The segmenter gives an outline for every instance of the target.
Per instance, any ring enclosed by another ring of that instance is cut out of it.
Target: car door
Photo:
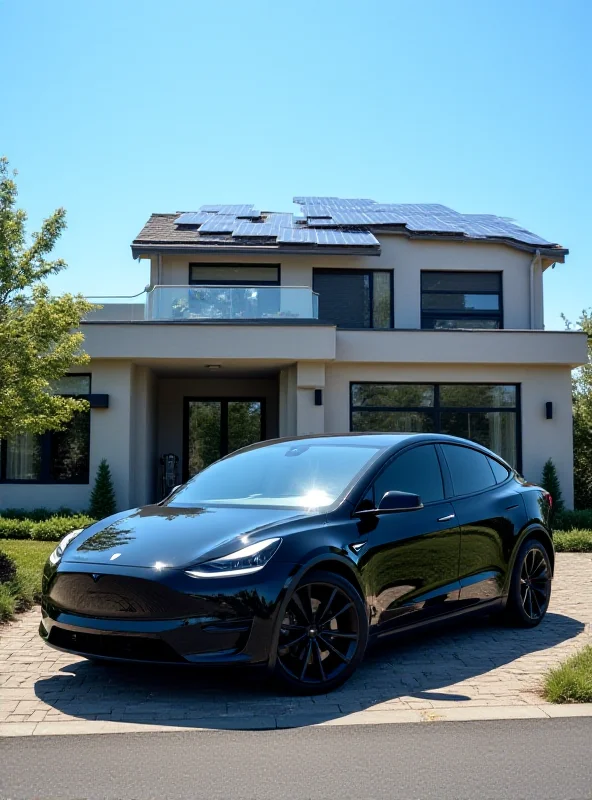
[[[526,511],[511,474],[503,464],[472,448],[460,445],[442,444],[440,448],[451,484],[452,496],[451,500],[460,529],[461,537],[459,577],[460,581],[460,604],[468,606],[492,601],[501,596],[507,574],[508,562],[516,537],[526,523]]]
[[[459,568],[460,533],[451,503],[445,500],[442,473],[435,445],[427,444],[413,447],[399,454],[383,468],[370,487],[371,499],[376,507],[385,493],[392,490],[412,492],[420,496],[424,507],[414,511],[378,515],[372,518],[374,527],[368,535],[364,572],[373,597],[374,620],[379,626],[379,634],[401,625],[410,624],[450,611],[458,600],[459,592],[458,572]]]

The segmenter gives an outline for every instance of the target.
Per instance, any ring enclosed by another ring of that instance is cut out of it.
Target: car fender
[[[515,542],[510,558],[503,593],[504,598],[508,595],[517,556],[517,555],[522,544],[526,539],[535,534],[535,538],[540,538],[544,544],[548,547],[553,577],[554,570],[555,552],[552,538],[548,531],[539,523],[534,522],[527,525],[520,533]]]

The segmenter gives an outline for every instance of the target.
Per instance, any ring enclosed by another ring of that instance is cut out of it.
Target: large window
[[[503,327],[501,273],[497,272],[464,272],[422,271],[421,276],[421,300],[422,314],[421,325],[423,329],[495,329]]]
[[[405,384],[351,383],[351,431],[424,432],[439,432],[473,440],[487,447],[498,454],[514,467],[520,468],[519,447],[519,427],[517,421],[519,405],[518,387],[514,385],[480,384]]]
[[[338,327],[387,329],[393,327],[392,309],[393,279],[392,271],[373,271],[326,269],[314,269],[313,274],[313,289],[319,296],[319,318],[325,321],[334,322]]]
[[[222,286],[226,285],[241,286],[279,285],[279,265],[237,264],[190,264],[189,284],[194,285],[209,285]]]
[[[63,483],[89,483],[90,419],[89,412],[76,413],[64,430],[47,432],[41,435],[23,433],[12,436],[0,442],[0,481],[8,482]],[[53,392],[71,396],[90,395],[90,375],[73,375],[65,376],[54,384]]]

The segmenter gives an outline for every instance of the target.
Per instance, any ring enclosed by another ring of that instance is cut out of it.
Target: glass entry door
[[[188,479],[221,457],[250,444],[256,443],[264,438],[264,399],[208,399],[186,398],[184,420],[184,481]]]

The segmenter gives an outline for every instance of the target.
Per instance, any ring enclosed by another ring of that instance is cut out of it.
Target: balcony
[[[318,320],[318,295],[307,287],[277,286],[221,286],[158,286],[131,297],[90,297],[86,299],[101,307],[89,314],[85,321],[90,322],[160,322],[177,321],[181,322],[240,321],[258,320],[271,322],[297,320]]]

